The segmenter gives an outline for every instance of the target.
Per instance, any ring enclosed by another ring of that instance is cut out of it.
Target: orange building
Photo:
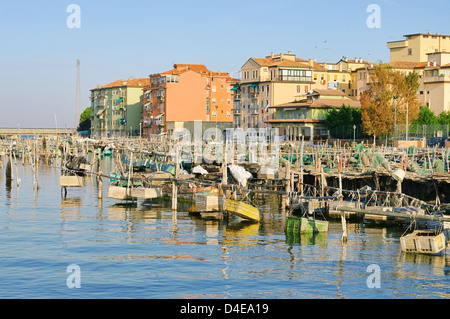
[[[173,69],[165,72],[150,75],[150,85],[144,89],[143,130],[143,135],[166,133],[171,134],[175,128],[188,128],[192,133],[194,121],[203,121],[203,129],[216,126],[221,129],[232,127],[232,101],[231,88],[235,80],[230,77],[228,73],[210,72],[204,65],[194,64],[175,64]]]

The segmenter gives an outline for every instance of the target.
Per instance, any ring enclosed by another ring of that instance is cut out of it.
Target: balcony
[[[249,114],[254,115],[259,115],[259,111],[258,108],[254,107],[253,107],[249,109]]]
[[[436,75],[432,76],[425,76],[424,79],[424,83],[432,83],[439,82],[450,81],[450,75]]]
[[[249,93],[250,96],[248,96],[252,99],[256,99],[258,98],[260,93],[259,92],[255,92],[253,93]]]
[[[236,100],[240,100],[241,98],[241,94],[234,94],[233,99]]]
[[[241,108],[236,108],[234,109],[233,110],[233,114],[236,115],[240,115],[241,113]]]
[[[159,96],[156,98],[160,101],[165,101],[165,97],[163,96]]]

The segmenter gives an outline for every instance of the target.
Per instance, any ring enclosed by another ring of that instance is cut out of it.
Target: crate
[[[257,208],[243,202],[227,199],[224,204],[224,210],[228,211],[229,212],[242,218],[251,220],[256,221],[260,221],[260,214],[258,209]]]
[[[437,234],[433,231],[418,230],[420,231],[415,231],[410,234],[401,237],[400,239],[401,247],[402,251],[407,252],[414,253],[433,254],[437,254],[441,252],[445,247],[445,236],[443,232]]]
[[[63,187],[82,187],[83,185],[83,178],[77,175],[73,175],[75,176],[60,176],[60,186]]]
[[[130,190],[129,189],[125,187],[115,186],[109,186],[108,193],[108,197],[111,198],[121,200],[132,200],[133,198],[129,193]]]
[[[201,212],[205,212],[218,211],[222,209],[223,203],[222,196],[206,195],[201,194],[197,194],[195,197],[195,205],[196,211]]]
[[[132,188],[131,191],[131,197],[148,199],[162,197],[162,189],[160,188],[151,188],[139,187],[137,188]]]
[[[286,227],[285,225],[286,230],[290,232],[307,234],[310,233],[314,233],[327,232],[328,230],[329,222],[324,220],[313,219],[301,217],[291,216],[287,216],[286,219]]]

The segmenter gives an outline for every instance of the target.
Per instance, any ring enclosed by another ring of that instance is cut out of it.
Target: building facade
[[[431,34],[431,33],[426,34],[420,33],[418,34],[414,34],[404,35],[405,39],[404,40],[388,42],[387,47],[390,51],[390,61],[402,61],[419,63],[420,62],[425,62],[428,60],[427,55],[429,53],[444,52],[450,52],[450,35]]]
[[[136,136],[141,134],[141,126],[143,99],[143,89],[149,82],[149,78],[144,78],[136,79],[130,78],[127,80],[119,80],[103,86],[99,85],[95,89],[91,89],[91,136],[95,138],[111,138],[119,136]]]
[[[325,124],[326,115],[332,108],[339,108],[343,106],[360,107],[360,103],[354,99],[350,98],[343,92],[339,90],[320,89],[316,89],[308,93],[304,99],[269,107],[274,110],[274,118],[266,121],[274,127],[279,128],[279,134],[285,137],[285,140],[290,141],[300,140],[303,136],[307,140],[319,140],[329,137],[328,129]]]
[[[152,134],[172,133],[176,128],[186,128],[192,132],[194,127],[194,121],[202,121],[202,128],[217,127],[221,130],[232,127],[232,93],[231,89],[235,80],[230,77],[228,73],[214,72],[208,70],[204,65],[194,64],[175,64],[172,70],[149,75],[150,84],[145,93],[143,118],[145,136]]]
[[[286,103],[303,97],[314,88],[327,88],[326,70],[323,66],[312,60],[305,60],[298,58],[289,51],[286,55],[282,53],[275,55],[274,53],[264,58],[250,58],[241,68],[241,76],[239,87],[234,87],[234,127],[245,129],[250,128],[266,128],[270,127],[268,120],[274,117],[274,113],[270,106]]]

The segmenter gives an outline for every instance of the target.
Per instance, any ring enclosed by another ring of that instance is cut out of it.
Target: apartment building
[[[390,62],[394,61],[417,62],[415,63],[424,62],[428,62],[427,53],[446,52],[450,52],[450,35],[441,35],[438,33],[434,34],[428,33],[427,34],[419,33],[415,34],[404,35],[405,39],[404,40],[388,42],[387,47],[390,51]]]
[[[95,88],[91,90],[91,136],[95,138],[110,138],[120,136],[136,136],[140,134],[142,114],[143,98],[143,89],[149,82],[148,78],[133,79],[131,76],[128,80],[118,80],[105,85],[99,85]]]
[[[194,121],[203,121],[203,130],[214,126],[222,130],[232,127],[232,93],[231,89],[236,80],[230,77],[228,73],[210,71],[202,64],[175,64],[172,69],[161,73],[157,73],[149,75],[150,85],[145,91],[143,120],[145,136],[152,134],[171,133],[178,128],[186,128],[193,133]]]
[[[373,66],[373,63],[367,61],[362,58],[348,59],[345,55],[336,63],[321,63],[327,69],[327,73],[328,89],[336,89],[341,91],[352,97],[359,97],[358,90],[357,80],[358,80],[357,74],[357,70],[363,68],[367,68]]]
[[[315,89],[305,95],[304,99],[269,107],[274,110],[275,117],[266,121],[274,127],[279,128],[279,134],[289,141],[300,140],[303,135],[306,140],[321,139],[329,137],[328,129],[325,124],[326,115],[332,108],[339,108],[343,106],[360,107],[360,102],[351,98],[345,93],[339,90],[331,89]]]
[[[304,60],[297,57],[289,51],[288,53],[272,54],[263,58],[249,58],[241,68],[241,77],[239,85],[233,88],[234,112],[234,127],[245,128],[264,128],[269,127],[267,120],[271,119],[275,115],[269,106],[271,106],[289,102],[293,100],[304,98],[313,88],[327,88],[326,70],[323,66],[317,63],[313,60]]]

